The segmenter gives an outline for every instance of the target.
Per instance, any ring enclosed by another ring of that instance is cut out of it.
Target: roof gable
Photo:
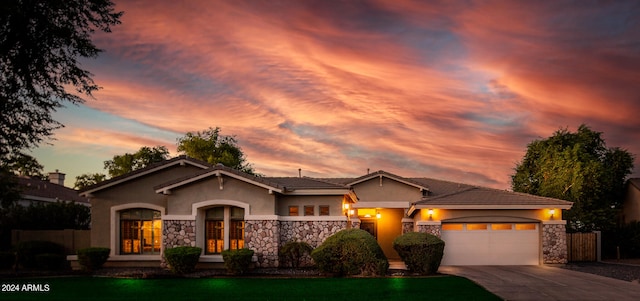
[[[223,176],[227,176],[253,185],[264,188],[272,192],[284,193],[285,187],[275,182],[270,181],[268,178],[261,178],[227,167],[221,164],[218,164],[214,166],[191,175],[158,185],[154,189],[157,193],[170,194],[170,191],[201,180],[212,177],[217,177],[221,188],[224,184]]]
[[[454,191],[442,194],[426,197],[414,204],[417,209],[426,208],[461,209],[537,209],[553,207],[563,209],[570,209],[573,203],[568,201],[552,198],[489,188],[473,186],[466,186]]]
[[[374,179],[379,179],[386,178],[411,186],[418,188],[422,191],[429,191],[429,188],[423,184],[413,180],[413,179],[401,177],[397,175],[393,174],[381,170],[379,171],[362,176],[346,183],[347,186],[352,186]]]
[[[182,155],[165,161],[152,164],[144,168],[136,170],[126,174],[119,176],[110,179],[90,186],[80,190],[80,195],[86,197],[90,196],[91,194],[105,189],[111,187],[116,186],[147,175],[178,165],[189,165],[205,169],[212,167],[209,163]]]

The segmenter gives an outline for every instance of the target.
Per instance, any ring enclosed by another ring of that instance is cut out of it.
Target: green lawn
[[[22,290],[25,284],[32,284],[42,289],[48,288],[49,292],[0,292],[0,300],[152,300],[156,301],[203,300],[326,300],[330,301],[347,300],[353,301],[360,300],[374,301],[379,300],[499,300],[499,298],[467,279],[453,276],[410,278],[294,278],[290,279],[262,278],[144,279],[97,278],[85,277],[48,278],[5,280],[0,280],[4,289],[18,284]]]

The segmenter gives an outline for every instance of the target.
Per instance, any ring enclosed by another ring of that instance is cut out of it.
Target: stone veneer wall
[[[562,224],[542,224],[542,241],[543,263],[546,264],[554,264],[567,263],[567,248],[566,225]]]
[[[257,258],[256,267],[279,267],[279,262],[278,253],[280,246],[279,238],[280,234],[280,221],[272,220],[247,220],[245,223],[245,247],[254,250],[254,254]]]
[[[339,231],[347,228],[347,221],[280,221],[280,245],[283,245],[290,241],[300,241],[305,242],[315,248],[322,244],[328,237]],[[306,256],[301,263],[302,266],[309,266],[314,264],[310,256]]]
[[[402,222],[402,234],[405,234],[410,232],[414,232],[415,226],[414,227],[414,222]]]
[[[163,220],[162,232],[163,250],[180,246],[190,246],[194,247],[196,243],[196,235],[195,231],[196,227],[196,220]],[[161,262],[161,266],[166,268],[166,261],[162,255]]]
[[[417,226],[418,230],[417,232],[428,233],[434,235],[438,237],[441,237],[441,225],[439,224],[435,224],[437,225],[419,225]]]

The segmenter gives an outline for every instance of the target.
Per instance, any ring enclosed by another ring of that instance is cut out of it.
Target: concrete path
[[[470,279],[493,293],[506,300],[579,300],[583,301],[592,300],[640,300],[640,284],[579,272],[548,266],[441,266],[438,271],[444,274],[457,275]]]

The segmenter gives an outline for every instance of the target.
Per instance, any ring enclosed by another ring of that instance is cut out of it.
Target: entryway
[[[370,209],[364,208],[364,210],[360,209],[358,210],[361,223],[360,228],[370,233],[376,238],[386,257],[390,260],[400,260],[400,257],[393,248],[393,241],[402,234],[402,219],[404,215],[404,209],[388,209],[380,208]]]

